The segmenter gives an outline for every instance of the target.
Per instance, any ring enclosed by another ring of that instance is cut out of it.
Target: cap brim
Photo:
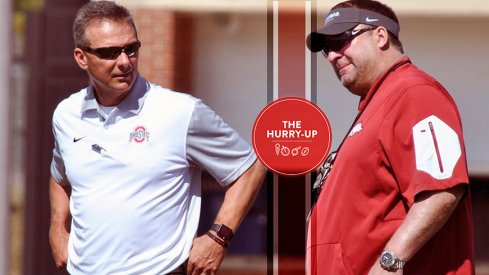
[[[338,35],[357,26],[360,23],[352,22],[341,22],[343,23],[331,24],[327,25],[321,28],[314,32],[312,32],[308,35],[306,40],[306,44],[309,50],[313,52],[318,52],[322,50],[327,42],[328,38],[332,36]]]
[[[321,51],[324,47],[326,43],[327,37],[326,35],[318,33],[319,32],[313,32],[309,34],[306,39],[306,44],[308,48],[311,52],[317,52]]]

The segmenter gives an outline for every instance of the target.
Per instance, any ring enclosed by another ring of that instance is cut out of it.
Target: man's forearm
[[[265,175],[266,170],[262,164],[257,160],[226,192],[224,201],[216,217],[215,222],[220,224],[224,224],[235,231],[239,226],[248,211],[251,207],[259,191]]]
[[[234,231],[236,231],[244,217],[249,210],[260,189],[265,173],[265,167],[257,160],[236,182],[232,184],[226,192],[224,201],[216,217],[215,222],[219,224],[223,224],[229,227]],[[194,239],[187,266],[188,274],[215,274],[218,270],[224,256],[225,251],[224,242],[221,244],[206,235],[201,236],[201,237]]]
[[[398,258],[404,261],[409,261],[423,245],[431,239],[440,229],[445,223],[453,212],[466,190],[466,186],[459,185],[448,190],[428,192],[421,194],[414,204],[411,207],[404,221],[385,246],[385,249],[394,252]]]
[[[51,226],[58,226],[66,228],[67,223],[70,216],[69,207],[69,198],[71,189],[68,185],[64,186],[56,182],[52,176],[49,183],[50,187],[50,197],[51,219]]]
[[[52,176],[49,183],[50,188],[51,225],[49,231],[49,237],[53,258],[57,267],[61,268],[66,266],[68,258],[68,245],[69,233],[67,224],[70,218],[69,205],[69,201],[71,189],[68,185],[62,185],[56,182]]]

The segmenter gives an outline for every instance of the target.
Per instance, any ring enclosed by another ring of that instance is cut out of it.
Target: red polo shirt
[[[392,66],[401,65],[381,78],[385,78],[376,92],[373,88],[360,102],[359,111],[363,112],[343,144],[311,216],[308,235],[308,267],[311,274],[366,274],[378,259],[385,245],[405,218],[417,195],[424,191],[443,190],[462,184],[468,185],[467,167],[460,116],[453,100],[443,87],[434,79],[410,63],[407,56]],[[473,274],[473,230],[470,194],[468,191],[445,225],[405,266],[403,274]]]

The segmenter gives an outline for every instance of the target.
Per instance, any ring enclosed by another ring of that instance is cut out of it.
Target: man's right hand
[[[49,235],[51,249],[52,253],[55,263],[58,268],[65,268],[67,264],[68,256],[68,245],[69,233],[63,228],[60,229],[50,228]]]

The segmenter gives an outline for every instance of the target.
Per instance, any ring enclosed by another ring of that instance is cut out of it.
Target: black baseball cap
[[[400,28],[398,23],[388,17],[376,12],[364,9],[354,8],[339,8],[331,10],[326,16],[323,27],[309,34],[306,40],[307,47],[313,52],[319,52],[324,48],[330,37],[341,34],[355,27],[359,24],[365,24],[375,26],[384,26],[390,33],[396,37],[398,37]]]

